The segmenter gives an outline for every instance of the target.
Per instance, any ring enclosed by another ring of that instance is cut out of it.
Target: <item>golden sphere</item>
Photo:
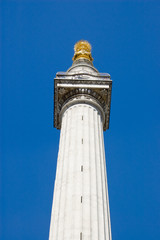
[[[81,40],[77,42],[74,46],[74,51],[77,52],[81,50],[84,50],[88,52],[91,52],[91,46],[89,42],[84,40]]]
[[[91,55],[91,46],[89,42],[85,40],[81,40],[79,41],[74,45],[74,49],[75,53],[74,54],[73,61],[74,61],[81,58],[90,60],[92,63],[93,59]]]

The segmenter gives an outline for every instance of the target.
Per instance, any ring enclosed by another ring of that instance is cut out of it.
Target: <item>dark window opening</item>
[[[82,240],[82,231],[80,234],[80,240]]]

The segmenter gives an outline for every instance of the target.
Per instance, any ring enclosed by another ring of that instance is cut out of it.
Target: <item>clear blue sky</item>
[[[104,134],[106,152],[111,218],[113,240],[149,240],[160,239],[160,118],[160,1],[117,1],[70,1],[6,0],[1,2],[1,68],[1,127],[0,196],[0,240],[43,240],[48,239],[54,182],[59,141],[59,130],[53,128],[53,79],[57,71],[65,71],[72,65],[73,47],[75,42],[81,39],[86,39],[92,44],[95,67],[101,72],[110,72],[113,82],[110,127]]]

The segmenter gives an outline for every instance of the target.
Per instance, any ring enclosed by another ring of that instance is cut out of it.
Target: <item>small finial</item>
[[[77,60],[81,58],[82,59],[87,59],[91,61],[92,63],[93,59],[91,53],[91,46],[89,42],[85,40],[81,40],[77,42],[74,46],[74,51],[75,51],[74,55],[72,59],[73,61]]]

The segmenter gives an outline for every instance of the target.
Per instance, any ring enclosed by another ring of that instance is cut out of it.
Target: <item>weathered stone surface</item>
[[[52,212],[50,234],[50,240],[72,240],[76,239],[80,240],[80,235],[82,232],[82,239],[91,240],[95,240],[99,239],[104,240],[110,240],[111,238],[110,220],[106,172],[103,136],[103,127],[101,113],[93,106],[89,104],[83,104],[79,103],[70,107],[63,113],[60,139],[60,143],[57,166]]]
[[[104,145],[103,134],[103,130],[108,129],[109,125],[110,107],[112,82],[109,74],[101,74],[94,68],[92,63],[87,60],[80,59],[74,62],[71,68],[65,73],[57,73],[54,85],[54,127],[61,129],[59,151],[58,156],[56,177],[54,191],[49,240],[111,240],[111,231],[108,193]]]

